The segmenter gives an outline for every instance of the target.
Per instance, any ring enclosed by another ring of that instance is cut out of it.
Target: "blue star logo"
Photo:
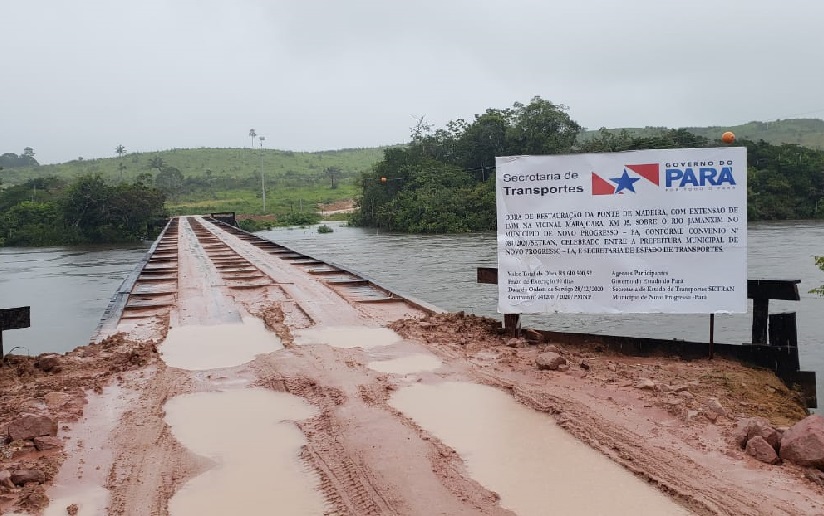
[[[610,178],[610,180],[616,184],[616,188],[615,192],[616,194],[620,192],[625,189],[634,193],[635,193],[634,187],[634,183],[640,180],[640,178],[631,178],[625,169],[622,176],[617,178]]]

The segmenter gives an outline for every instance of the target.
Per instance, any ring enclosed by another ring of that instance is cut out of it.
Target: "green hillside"
[[[155,184],[166,192],[168,197],[167,206],[172,214],[183,214],[230,210],[251,214],[262,213],[260,168],[265,171],[267,198],[267,213],[281,214],[304,209],[314,209],[315,204],[350,199],[356,195],[355,179],[383,157],[383,148],[346,149],[308,153],[269,149],[229,148],[225,149],[201,148],[197,149],[177,149],[147,153],[127,153],[122,159],[117,157],[88,160],[74,160],[67,163],[19,168],[10,168],[0,171],[0,178],[4,186],[19,184],[31,179],[53,176],[68,180],[87,174],[97,174],[113,183],[131,183],[138,180]]]
[[[687,131],[711,140],[719,140],[724,131],[731,131],[740,139],[744,139],[756,142],[762,140],[775,145],[786,144],[795,144],[824,151],[824,120],[818,119],[787,119],[768,122],[761,122],[755,121],[740,125],[726,126],[694,127],[684,127]],[[643,128],[626,128],[632,137],[651,137],[660,135],[670,129],[665,127],[647,127]],[[582,133],[582,139],[588,139],[597,135],[599,131],[591,130]],[[625,129],[618,128],[616,129],[607,129],[607,131],[617,133]]]

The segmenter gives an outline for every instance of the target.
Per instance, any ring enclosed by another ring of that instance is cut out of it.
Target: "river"
[[[303,229],[278,229],[259,233],[264,237],[318,258],[338,263],[365,274],[387,287],[451,311],[462,311],[496,317],[496,287],[476,284],[476,266],[496,266],[495,234],[491,232],[453,235],[410,235],[379,232],[332,223],[335,232],[320,235],[314,227]],[[32,354],[49,351],[64,352],[86,343],[114,292],[145,251],[146,246],[110,249],[44,248],[0,248],[0,308],[28,305],[32,306],[32,328],[4,332],[5,351],[18,346]],[[801,302],[771,302],[770,311],[797,311],[802,369],[818,371],[819,393],[824,391],[824,298],[806,293],[824,282],[824,274],[814,265],[813,256],[824,254],[824,222],[751,223],[748,233],[748,274],[751,279],[800,279]],[[708,339],[708,317],[688,315],[561,315],[525,316],[523,325],[554,330],[704,341]],[[750,340],[751,315],[718,315],[716,319],[716,342],[742,343]]]

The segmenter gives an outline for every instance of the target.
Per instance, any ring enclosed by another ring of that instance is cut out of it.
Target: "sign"
[[[747,211],[746,207],[747,177],[746,149],[742,147],[723,148],[647,150],[621,153],[496,157],[496,171],[499,313],[747,313]]]
[[[30,328],[30,307],[24,307],[8,309],[0,309],[0,333],[4,330]]]

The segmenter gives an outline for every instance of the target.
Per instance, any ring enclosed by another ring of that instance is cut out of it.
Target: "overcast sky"
[[[469,118],[489,107],[504,108],[536,96],[569,106],[571,117],[586,127],[723,125],[780,118],[824,116],[824,0],[563,0],[296,0],[292,1],[234,0],[0,0],[0,152],[18,152],[32,146],[40,163],[112,156],[118,143],[131,152],[190,147],[241,147],[250,145],[249,128],[266,137],[266,148],[313,150],[375,146],[408,141],[414,116],[424,116],[438,127],[454,118]]]

